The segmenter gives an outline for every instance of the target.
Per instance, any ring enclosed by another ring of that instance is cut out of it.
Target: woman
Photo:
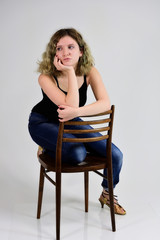
[[[54,157],[56,148],[59,121],[61,122],[73,119],[73,117],[75,121],[77,117],[81,116],[97,114],[110,109],[110,101],[98,70],[93,65],[93,59],[86,43],[79,32],[72,28],[68,29],[61,29],[52,36],[42,57],[38,70],[41,73],[38,80],[40,86],[42,90],[43,100],[33,107],[29,120],[29,131],[32,138],[37,144],[41,146],[44,152]],[[84,160],[87,150],[96,152],[104,156],[106,155],[105,144],[105,140],[93,143],[66,143],[65,147],[62,151],[62,155],[63,161],[69,161],[75,164],[79,164]],[[113,178],[114,188],[119,181],[119,176],[122,164],[122,152],[112,143]],[[109,206],[109,198],[107,181],[104,179],[102,183],[103,189],[102,193],[99,199],[102,205],[105,204]],[[96,101],[90,105],[85,105],[87,97],[86,96],[88,84],[90,85],[94,94]],[[117,199],[115,199],[115,213],[123,215],[127,212],[119,205]],[[107,174],[105,169],[104,171],[105,175]],[[80,126],[80,128],[84,128],[84,126]]]

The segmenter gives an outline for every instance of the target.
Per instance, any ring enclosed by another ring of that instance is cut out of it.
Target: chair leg
[[[44,169],[41,165],[40,170],[39,186],[38,201],[37,212],[37,219],[39,219],[41,214],[42,199],[43,195],[44,181],[44,176],[43,171],[44,173]]]
[[[111,219],[112,227],[112,231],[115,232],[116,230],[115,220],[114,207],[114,203],[113,188],[113,181],[112,170],[109,168],[107,171],[108,180],[109,190],[110,207]]]
[[[56,240],[60,240],[60,221],[61,205],[61,173],[56,173]]]
[[[84,172],[84,183],[85,197],[85,212],[88,212],[88,192],[89,180],[89,176],[88,171],[86,172]]]

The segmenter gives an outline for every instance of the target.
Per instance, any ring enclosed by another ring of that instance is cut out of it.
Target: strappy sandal
[[[40,146],[38,146],[37,157],[39,157],[39,155],[43,153],[43,148]]]
[[[126,211],[124,209],[118,202],[117,196],[114,195],[114,208],[115,214],[121,215],[125,215],[126,213]],[[105,204],[109,207],[110,207],[109,194],[108,192],[104,193],[103,191],[99,199],[99,200],[103,209],[104,205]],[[106,195],[107,197],[104,196]]]

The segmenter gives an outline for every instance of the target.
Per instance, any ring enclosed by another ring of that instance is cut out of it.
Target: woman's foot
[[[103,209],[104,204],[105,204],[109,207],[110,207],[109,194],[107,191],[103,190],[103,191],[99,199],[100,202]],[[124,215],[126,214],[126,212],[122,206],[120,205],[119,204],[117,199],[115,195],[114,198],[114,208],[115,214]]]

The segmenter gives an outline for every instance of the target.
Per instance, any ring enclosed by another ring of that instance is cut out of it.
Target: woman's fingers
[[[56,55],[54,58],[54,63],[53,61],[55,68],[56,66],[57,70],[61,70],[61,65],[62,65],[60,61]]]
[[[67,121],[72,119],[76,117],[77,115],[77,108],[72,107],[65,105],[60,105],[57,111],[58,113],[59,121]]]

